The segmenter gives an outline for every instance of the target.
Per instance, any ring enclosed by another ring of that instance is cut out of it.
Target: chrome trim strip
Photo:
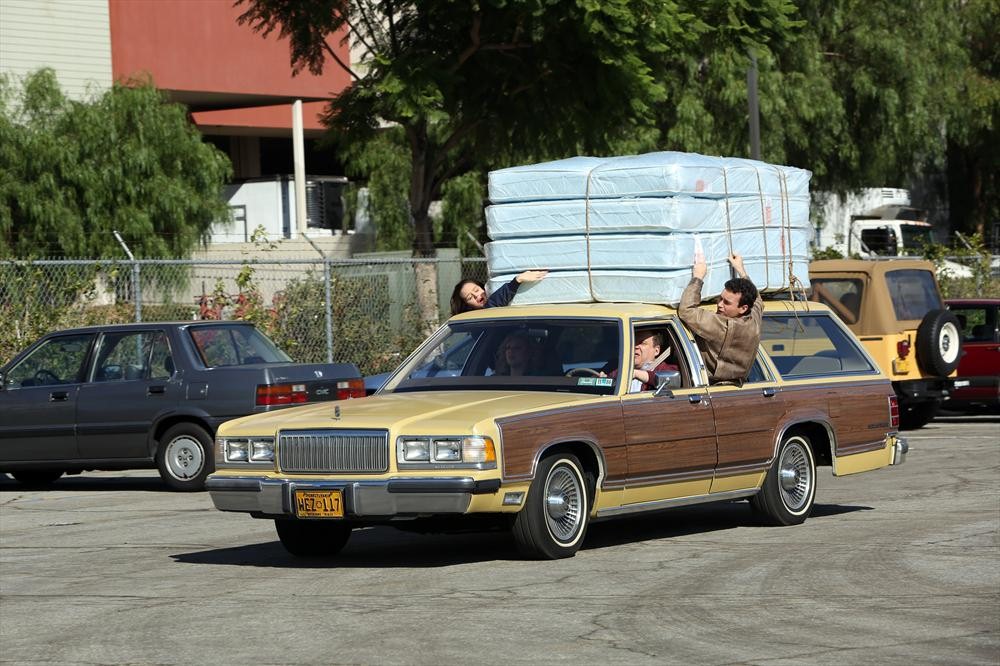
[[[627,479],[627,487],[645,487],[655,485],[661,485],[667,483],[693,481],[707,479],[712,479],[714,475],[714,470],[710,468],[683,472],[679,472],[654,476],[642,477],[631,477]]]
[[[770,466],[771,462],[769,462],[726,466],[716,468],[715,473],[715,478],[735,476],[766,471]]]
[[[868,442],[853,445],[850,447],[845,447],[842,451],[838,452],[838,456],[845,456],[874,451],[886,448],[886,441],[888,436]]]
[[[600,518],[631,514],[705,503],[728,501],[752,497],[760,491],[756,489],[730,491],[713,494],[694,496],[664,500],[659,500],[603,509],[597,512],[597,517]]]
[[[806,423],[815,423],[824,427],[827,433],[831,457],[831,462],[835,468],[836,450],[836,437],[832,425],[826,420],[819,418],[804,418],[793,421],[790,421],[784,424],[775,438],[773,452],[771,457],[767,462],[768,468],[772,464],[776,456],[778,447],[783,440],[786,433],[791,427]]]

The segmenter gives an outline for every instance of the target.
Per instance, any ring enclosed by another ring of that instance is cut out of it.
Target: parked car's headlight
[[[263,437],[259,438],[217,438],[217,446],[222,455],[222,461],[226,463],[273,463],[275,458],[274,453],[274,437]]]
[[[397,439],[397,463],[403,467],[430,466],[453,467],[473,467],[481,469],[491,469],[496,467],[496,454],[494,444],[491,438],[482,436],[465,436],[431,437],[427,436],[409,437],[404,436]]]

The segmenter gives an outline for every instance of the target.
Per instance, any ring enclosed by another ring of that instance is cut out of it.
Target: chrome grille
[[[280,469],[286,472],[319,473],[380,473],[388,470],[389,452],[387,431],[373,430],[313,430],[280,432],[277,449]]]

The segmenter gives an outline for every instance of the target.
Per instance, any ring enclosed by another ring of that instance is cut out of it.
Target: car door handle
[[[703,402],[703,396],[700,394],[693,394],[689,396],[689,402],[693,404],[698,404]]]
[[[68,400],[68,392],[64,391],[55,391],[50,393],[49,398],[49,402],[60,402]]]
[[[161,385],[154,385],[147,388],[147,395],[160,394],[165,394],[165,386]]]
[[[774,397],[774,396],[776,392],[774,388],[763,388],[762,391],[763,396],[769,398]]]

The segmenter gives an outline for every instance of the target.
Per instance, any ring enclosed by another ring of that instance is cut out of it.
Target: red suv
[[[970,411],[1000,413],[1000,299],[952,299],[947,301],[947,306],[956,316],[961,326],[964,353],[959,364],[954,393],[946,408],[952,411]]]

